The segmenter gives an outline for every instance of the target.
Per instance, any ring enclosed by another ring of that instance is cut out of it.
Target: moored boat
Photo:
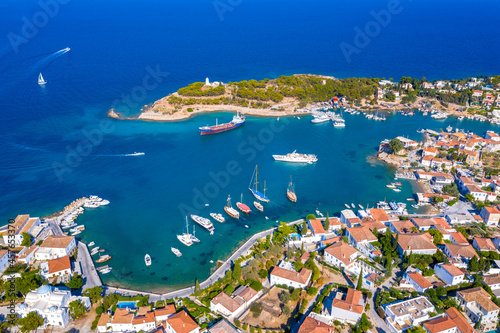
[[[112,258],[111,256],[106,254],[106,255],[101,256],[100,258],[96,260],[97,263],[101,263],[109,260]]]
[[[263,193],[259,191],[258,190],[257,183],[258,185],[257,177],[258,173],[257,169],[257,165],[254,172],[255,178],[255,188],[250,187],[252,183],[253,177],[253,175],[250,183],[249,190],[251,191],[255,198],[259,200],[259,201],[268,202],[270,201],[268,197],[265,194],[265,190],[266,190],[265,186],[265,182],[264,181],[264,186]]]
[[[253,202],[253,203],[256,209],[257,209],[262,212],[264,211],[264,207],[263,206],[260,202],[256,201]]]
[[[297,197],[295,192],[294,185],[292,181],[292,177],[290,177],[290,182],[287,188],[287,197],[291,202],[295,202],[297,201]]]
[[[191,219],[197,223],[211,233],[213,233],[214,229],[214,227],[211,221],[208,219],[192,214],[191,216],[190,214]]]
[[[351,208],[348,204],[344,204],[347,209],[350,209]]]
[[[215,220],[221,223],[224,223],[225,222],[225,218],[221,215],[223,214],[217,213],[210,213],[210,216]]]
[[[239,215],[240,215],[238,211],[231,206],[230,200],[230,196],[228,196],[227,204],[228,205],[224,207],[225,212],[230,216],[234,218],[239,219]]]
[[[295,163],[304,163],[311,164],[317,161],[318,160],[315,154],[302,154],[296,153],[296,151],[291,152],[293,153],[289,153],[286,155],[272,155],[275,160],[278,161],[288,162]]]
[[[149,254],[146,254],[144,259],[145,261],[146,266],[150,266],[152,263],[151,258]]]
[[[89,243],[88,246],[89,247],[96,245],[95,244],[95,242],[93,241]]]
[[[244,204],[242,199],[243,195],[242,193],[241,195],[241,201],[236,203],[237,208],[241,211],[248,214],[249,213],[251,212],[250,208],[245,204]]]

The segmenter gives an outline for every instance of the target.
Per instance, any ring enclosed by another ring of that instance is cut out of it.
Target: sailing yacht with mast
[[[290,175],[290,182],[287,189],[287,195],[288,199],[292,202],[296,202],[297,201],[297,197],[295,193],[294,185],[292,181],[292,177]]]
[[[189,233],[188,222],[187,215],[186,217],[186,233],[184,233],[181,235],[177,235],[178,240],[182,243],[187,246],[191,246],[193,243],[192,237]]]
[[[248,214],[252,211],[250,209],[245,203],[244,205],[242,198],[243,200],[243,194],[241,194],[241,201],[236,203],[236,205],[240,211],[241,211]]]
[[[239,219],[239,215],[240,215],[238,211],[231,206],[230,197],[229,195],[228,197],[227,204],[228,205],[224,207],[225,212],[230,216],[234,218]]]
[[[259,200],[259,201],[268,202],[270,201],[268,197],[265,194],[265,190],[266,190],[265,186],[265,182],[264,181],[264,186],[263,193],[262,193],[259,191],[258,190],[257,183],[258,185],[257,175],[258,177],[258,172],[257,165],[254,172],[255,178],[255,188],[251,188],[250,186],[252,185],[253,175],[249,186],[249,189],[255,197],[255,198]]]
[[[47,83],[44,79],[41,73],[40,73],[38,77],[38,84],[42,86],[46,84]]]

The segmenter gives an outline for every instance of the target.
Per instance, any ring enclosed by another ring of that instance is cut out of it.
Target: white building
[[[250,287],[246,286],[241,286],[233,293],[232,297],[228,296],[225,292],[222,292],[215,297],[210,301],[210,309],[214,312],[218,313],[230,319],[236,318],[245,310],[259,297],[259,293]]]
[[[434,307],[426,297],[421,296],[408,300],[400,301],[385,305],[385,312],[386,316],[385,321],[393,333],[401,333],[406,330],[419,325],[430,318],[430,313],[435,311]]]
[[[35,254],[39,246],[37,245],[33,245],[29,247],[25,247],[17,254],[16,259],[16,261],[20,263],[29,265],[32,264],[35,258]]]
[[[8,268],[10,263],[9,262],[10,255],[8,250],[0,250],[0,274],[4,274],[2,273]]]
[[[72,273],[71,264],[69,256],[66,256],[59,258],[40,263],[39,267],[40,269],[39,274],[46,279],[50,279],[56,277],[60,277],[62,282],[66,282],[70,280]]]
[[[324,253],[324,260],[329,264],[344,270],[344,268],[348,269],[353,266],[356,261],[356,258],[361,254],[351,246],[340,241],[325,248]]]
[[[76,247],[76,242],[74,236],[59,236],[51,235],[41,244],[35,254],[35,259],[40,260],[47,260],[59,258],[72,255]]]
[[[340,294],[337,292],[332,292],[332,296],[325,299],[324,307],[322,311],[321,315],[327,318],[331,321],[337,320],[343,322],[355,324],[359,321],[364,310],[364,303],[361,291],[348,288],[347,294]]]
[[[310,281],[311,280],[312,272],[310,269],[303,268],[298,272],[280,267],[276,265],[272,270],[269,277],[271,285],[285,285],[289,287],[300,288],[306,288]]]
[[[30,218],[29,213],[24,215],[18,215],[13,223],[9,224],[9,228],[3,234],[4,243],[7,245],[12,243],[13,238],[15,246],[21,246],[23,239],[23,233],[27,233],[33,237],[36,237],[39,231],[35,233],[36,227],[40,226],[40,220],[38,217]]]
[[[489,286],[489,287],[493,290],[491,291],[500,289],[500,274],[493,274],[489,275],[485,275],[483,278],[483,283]]]
[[[445,264],[440,263],[434,266],[434,270],[436,275],[443,281],[448,285],[458,285],[464,282],[465,274],[458,268],[454,265],[449,263]]]
[[[433,287],[431,283],[417,271],[413,271],[411,272],[406,272],[404,275],[405,280],[412,286],[412,288],[416,290],[417,292],[422,293],[429,289]]]
[[[481,317],[481,329],[484,331],[494,330],[498,322],[499,307],[491,301],[490,296],[482,287],[470,288],[472,289],[462,290],[457,292],[457,300],[466,314],[472,322],[477,323]]]
[[[79,297],[71,296],[71,291],[57,289],[49,285],[43,285],[35,291],[29,292],[26,297],[24,303],[16,305],[16,312],[22,317],[26,317],[28,313],[33,311],[46,320],[41,328],[45,328],[49,325],[53,326],[64,327],[68,324],[70,319],[68,306],[71,301],[78,300],[83,303],[88,311],[91,306],[90,299],[87,297]]]

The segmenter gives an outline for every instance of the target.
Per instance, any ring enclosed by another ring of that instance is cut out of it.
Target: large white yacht
[[[302,154],[296,153],[296,151],[293,152],[286,155],[272,155],[275,160],[278,161],[288,162],[299,163],[306,163],[311,164],[317,161],[318,160],[316,156],[317,155],[309,154]]]
[[[205,218],[193,214],[189,216],[191,217],[191,219],[197,223],[211,233],[213,233],[214,229],[214,227],[212,223],[209,219]]]

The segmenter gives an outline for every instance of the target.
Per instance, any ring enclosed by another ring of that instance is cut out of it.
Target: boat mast
[[[263,192],[265,198],[266,186],[266,181],[264,181],[264,187]]]
[[[255,191],[257,191],[257,187],[258,181],[257,182],[258,172],[257,166],[256,164],[255,175]]]

